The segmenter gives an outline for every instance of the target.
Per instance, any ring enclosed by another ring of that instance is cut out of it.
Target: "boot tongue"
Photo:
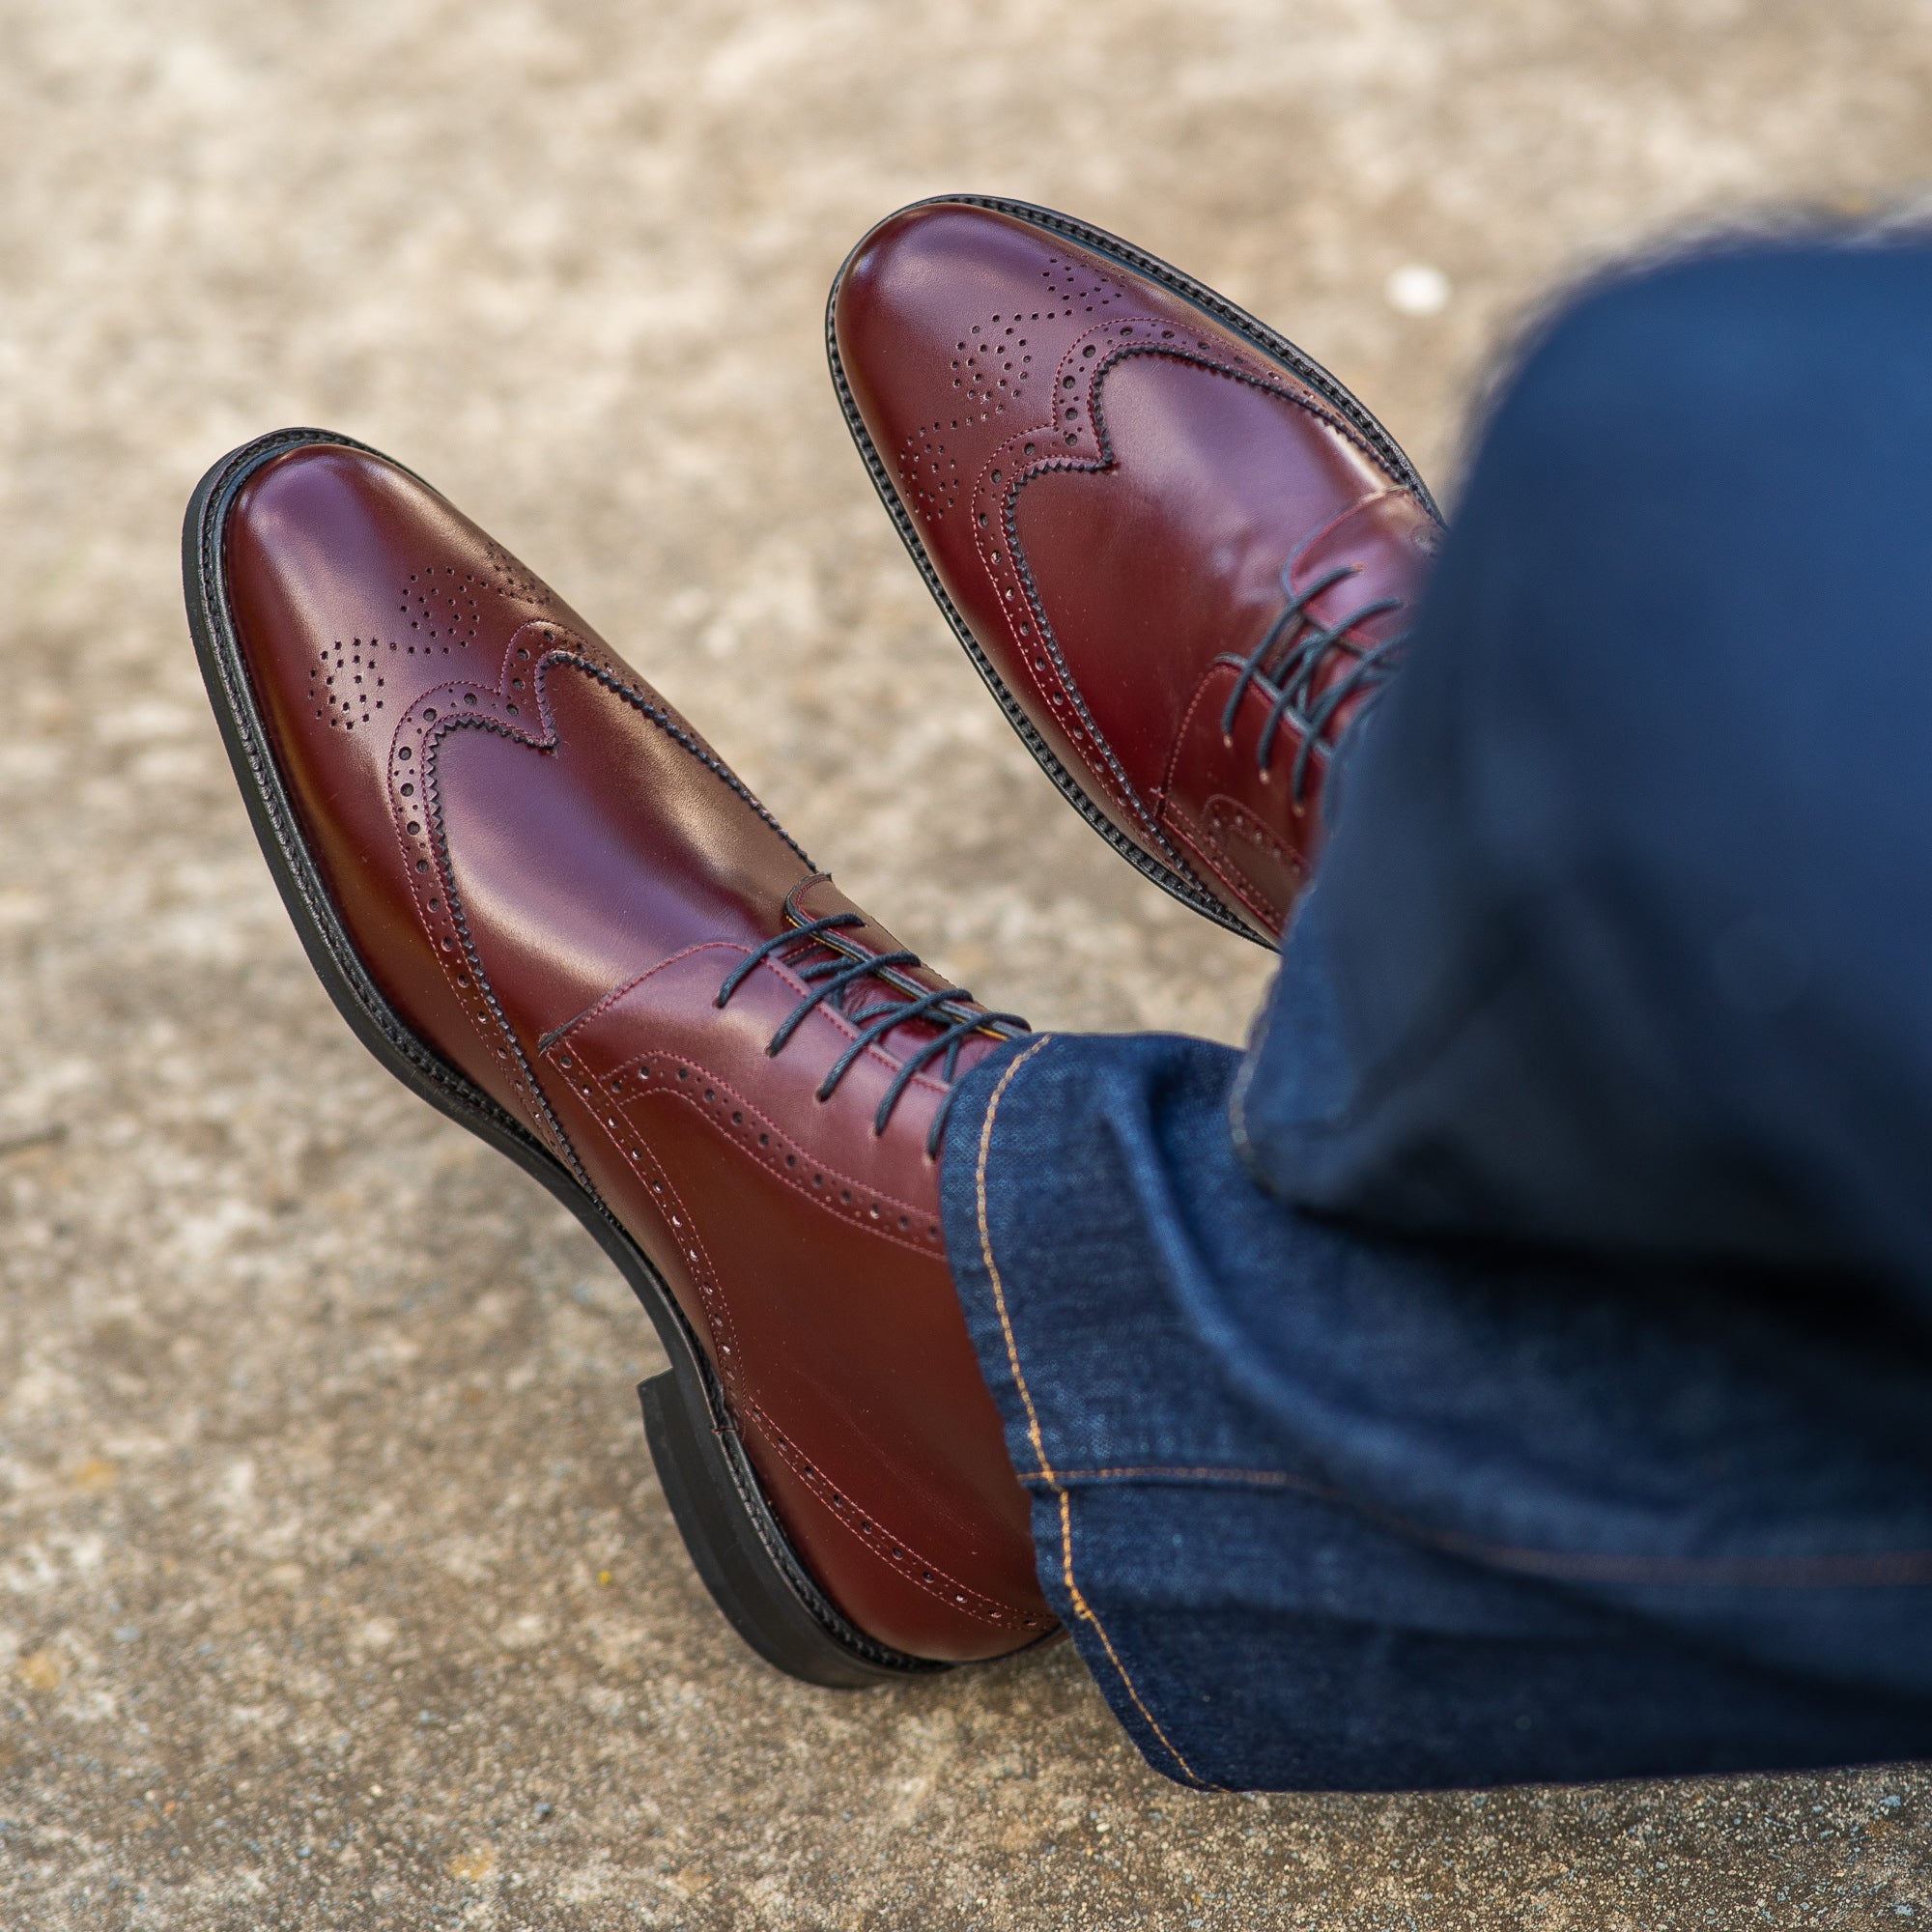
[[[840,928],[824,936],[824,943],[838,939],[878,955],[908,949],[841,893],[827,874],[810,876],[786,894],[785,906],[787,916],[801,923],[845,911],[859,916],[864,924]],[[909,1045],[943,1030],[950,1022],[923,1019],[911,1021],[886,1037],[881,1045],[897,1058]],[[1003,1042],[992,1035],[974,1035],[959,1045],[956,1072],[964,1072]],[[895,969],[908,979],[930,990],[945,987],[950,982],[931,967],[922,964]],[[868,1005],[873,989],[890,997],[910,998],[898,989],[870,979],[860,982]],[[940,1062],[929,1069],[937,1073]]]
[[[909,950],[840,892],[828,874],[810,875],[787,894],[784,904],[788,918],[800,924],[839,913],[855,913],[864,924],[844,927],[824,936],[827,944],[836,939],[878,954]],[[910,975],[934,987],[946,983],[926,967],[908,969]]]
[[[1353,566],[1353,572],[1309,600],[1309,615],[1324,626],[1343,621],[1353,611],[1387,598],[1402,599],[1404,609],[1378,612],[1349,632],[1350,639],[1372,646],[1406,630],[1413,623],[1413,610],[1443,534],[1439,526],[1417,499],[1405,491],[1390,490],[1361,499],[1305,540],[1291,560],[1286,579],[1293,596],[1340,567]]]

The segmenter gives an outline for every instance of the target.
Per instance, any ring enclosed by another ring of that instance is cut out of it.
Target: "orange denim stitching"
[[[986,1172],[995,1120],[1004,1095],[1020,1068],[1046,1044],[1052,1036],[1044,1035],[1012,1060],[1003,1071],[990,1099],[983,1121],[976,1169],[976,1208],[982,1259],[993,1290],[1009,1366],[1028,1417],[1029,1435],[1035,1451],[1037,1476],[1053,1486],[1055,1474],[1048,1463],[1038,1420],[1021,1367],[1001,1276],[992,1250],[987,1217]]]
[[[1932,1583],[1932,1550],[1916,1548],[1795,1556],[1646,1556],[1613,1552],[1569,1552],[1510,1546],[1434,1527],[1368,1504],[1339,1488],[1285,1471],[1143,1465],[1058,1470],[1054,1486],[1114,1479],[1211,1481],[1293,1491],[1323,1503],[1347,1508],[1376,1527],[1425,1548],[1503,1571],[1562,1580],[1639,1587],[1773,1589],[1849,1588],[1922,1588]]]
[[[1064,1481],[1097,1481],[1107,1479],[1144,1478],[1187,1479],[1257,1484],[1266,1486],[1298,1485],[1301,1480],[1284,1471],[1233,1468],[1215,1466],[1125,1465],[1066,1469],[1057,1472]]]
[[[976,1168],[976,1211],[982,1258],[992,1288],[1010,1370],[1024,1406],[1037,1467],[1036,1473],[1060,1499],[1063,1579],[1076,1615],[1093,1629],[1135,1708],[1188,1779],[1200,1786],[1214,1788],[1199,1777],[1149,1709],[1100,1620],[1080,1590],[1074,1575],[1070,1517],[1070,1494],[1062,1487],[1047,1460],[1037,1414],[1022,1369],[1000,1271],[992,1250],[988,1221],[986,1177],[994,1123],[1004,1096],[1018,1072],[1052,1037],[1044,1035],[1005,1067],[990,1098],[982,1125]]]

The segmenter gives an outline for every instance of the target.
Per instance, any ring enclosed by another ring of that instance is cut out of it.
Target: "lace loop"
[[[759,944],[726,976],[713,1004],[722,1009],[756,968],[790,948],[823,946],[833,956],[793,970],[813,987],[776,1030],[765,1051],[773,1058],[782,1050],[810,1013],[828,1003],[859,1030],[822,1080],[814,1098],[826,1102],[863,1054],[898,1027],[921,1020],[941,1029],[907,1054],[883,1096],[871,1125],[874,1136],[883,1134],[911,1081],[936,1059],[944,1059],[941,1076],[948,1086],[926,1136],[925,1154],[936,1158],[956,1091],[953,1085],[960,1049],[972,1035],[985,1030],[1008,1037],[1030,1030],[1023,1017],[978,1009],[970,992],[956,987],[925,988],[906,979],[900,969],[919,966],[919,956],[904,950],[876,954],[847,951],[827,941],[825,935],[866,923],[856,912],[839,912],[806,923]],[[874,977],[910,997],[885,1000],[855,1012],[845,1012],[842,996],[862,980]]]
[[[1369,601],[1333,624],[1319,623],[1308,610],[1316,598],[1360,571],[1359,564],[1342,564],[1296,593],[1293,590],[1289,566],[1282,571],[1283,589],[1289,600],[1260,642],[1246,657],[1223,711],[1222,735],[1231,737],[1240,704],[1251,686],[1257,686],[1271,697],[1257,746],[1257,766],[1266,771],[1284,719],[1301,733],[1291,775],[1291,797],[1297,806],[1304,802],[1315,752],[1326,730],[1350,700],[1384,682],[1393,671],[1406,633],[1365,647],[1347,635],[1368,618],[1402,609],[1405,600],[1394,596]],[[1356,664],[1318,696],[1316,687],[1324,669],[1337,651],[1355,658]]]

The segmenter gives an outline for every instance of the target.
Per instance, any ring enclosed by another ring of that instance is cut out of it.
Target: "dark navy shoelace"
[[[812,1010],[828,1003],[859,1031],[817,1088],[816,1099],[826,1102],[860,1056],[896,1028],[922,1019],[940,1029],[909,1052],[880,1102],[871,1130],[883,1135],[898,1101],[915,1076],[936,1060],[943,1060],[940,1075],[949,1085],[926,1136],[926,1155],[936,1158],[956,1090],[953,1084],[960,1049],[972,1035],[985,1030],[1009,1037],[1030,1031],[1023,1017],[975,1008],[971,993],[957,987],[927,989],[903,979],[904,969],[920,966],[919,956],[905,950],[882,954],[845,952],[826,941],[823,935],[866,923],[856,912],[840,912],[809,922],[758,945],[727,975],[714,1002],[722,1009],[758,965],[792,949],[827,951],[831,956],[804,966],[786,961],[813,988],[777,1029],[765,1052],[776,1058]],[[908,995],[851,1011],[845,1005],[846,991],[871,976]]]
[[[1310,615],[1308,607],[1319,595],[1360,571],[1351,563],[1333,570],[1294,594],[1287,565],[1282,572],[1283,590],[1290,600],[1258,646],[1246,657],[1223,713],[1222,732],[1231,736],[1239,705],[1250,685],[1257,685],[1273,698],[1256,749],[1259,767],[1266,769],[1282,721],[1290,718],[1302,734],[1292,772],[1291,794],[1295,805],[1302,805],[1315,749],[1324,730],[1350,698],[1384,682],[1394,669],[1406,634],[1367,647],[1345,635],[1367,618],[1403,608],[1403,599],[1388,597],[1366,603],[1333,624],[1323,625]],[[1315,686],[1333,654],[1340,652],[1357,660],[1351,668],[1317,696]]]

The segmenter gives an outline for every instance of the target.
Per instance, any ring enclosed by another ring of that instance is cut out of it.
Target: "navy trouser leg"
[[[970,1323],[1036,1507],[1042,1576],[1115,1710],[1158,1768],[1200,1783],[1362,1788],[1665,1773],[1932,1754],[1932,1189],[1917,1184],[1932,1130],[1932,854],[1919,719],[1931,715],[1932,613],[1916,568],[1932,531],[1932,489],[1914,467],[1932,440],[1932,254],[1810,249],[1679,266],[1598,295],[1551,331],[1492,422],[1406,668],[1350,759],[1333,838],[1248,1059],[1184,1039],[1047,1038],[972,1075],[948,1133],[948,1242]]]
[[[1421,1230],[1539,1237],[1593,1250],[1716,1256],[1872,1274],[1932,1315],[1932,249],[1813,247],[1687,263],[1609,290],[1560,322],[1499,407],[1423,611],[1411,657],[1350,761],[1321,881],[1293,935],[1237,1117],[1256,1175],[1295,1202]]]

